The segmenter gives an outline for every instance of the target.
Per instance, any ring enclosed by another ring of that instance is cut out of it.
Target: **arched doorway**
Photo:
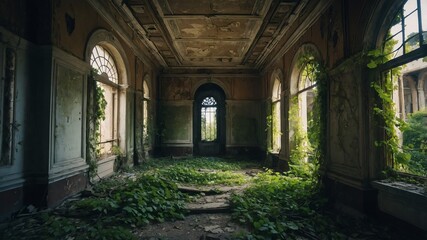
[[[194,127],[193,125],[194,133],[194,154],[204,156],[215,156],[224,154],[225,150],[225,95],[223,90],[218,86],[211,83],[202,85],[198,88],[195,94],[194,108]]]

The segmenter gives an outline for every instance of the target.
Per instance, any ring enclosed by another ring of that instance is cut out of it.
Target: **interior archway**
[[[195,93],[194,110],[194,127],[193,125],[194,154],[205,156],[213,156],[225,154],[225,129],[226,131],[225,122],[225,93],[217,84],[208,83],[199,87]]]

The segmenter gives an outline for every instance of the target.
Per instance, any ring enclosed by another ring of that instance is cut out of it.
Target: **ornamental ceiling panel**
[[[225,66],[239,68],[254,68],[259,62],[263,52],[272,44],[275,38],[286,26],[290,17],[296,10],[300,1],[295,0],[159,0],[129,0],[125,2],[132,15],[130,22],[140,26],[133,26],[137,29],[143,29],[143,35],[147,41],[147,46],[151,46],[158,57],[164,59],[165,68],[204,68]]]

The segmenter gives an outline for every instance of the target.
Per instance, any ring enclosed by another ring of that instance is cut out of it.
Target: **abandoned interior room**
[[[427,224],[427,0],[70,0],[1,0],[0,8],[0,239],[21,239],[32,225],[38,224],[28,236],[32,239],[93,239],[111,239],[144,239],[144,228],[165,221],[175,232],[189,226],[195,231],[198,227],[189,221],[194,215],[185,215],[186,226],[173,225],[181,207],[175,200],[190,201],[181,188],[183,176],[193,168],[195,174],[219,174],[219,170],[206,170],[211,166],[221,167],[224,173],[234,167],[253,164],[252,172],[243,176],[230,174],[229,183],[250,187],[228,195],[230,222],[242,231],[230,230],[230,226],[215,231],[205,225],[202,233],[171,233],[162,237],[162,230],[152,230],[155,239],[426,239]],[[169,205],[167,209],[156,200],[143,208],[123,196],[134,185],[133,194],[153,194]],[[363,225],[358,234],[356,224],[338,225],[337,216],[353,219]],[[220,178],[202,179],[190,186],[199,190],[210,185]],[[79,218],[70,213],[71,209],[92,214]],[[377,231],[366,229],[367,219],[375,221]],[[298,209],[300,218],[286,212]],[[252,179],[242,185],[239,177]],[[107,181],[119,182],[113,187]],[[205,193],[189,197],[204,197]]]

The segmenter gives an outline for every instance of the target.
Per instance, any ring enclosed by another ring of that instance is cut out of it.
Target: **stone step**
[[[178,185],[178,190],[184,193],[193,194],[200,194],[209,195],[213,195],[221,193],[220,191],[215,188],[209,188],[203,187],[205,188],[200,187],[196,187],[188,186]]]
[[[192,186],[182,185],[178,184],[178,190],[185,193],[192,194],[197,194],[214,195],[221,194],[233,191],[239,192],[246,188],[249,185],[235,186],[216,186],[208,187],[196,186],[198,187]]]
[[[219,213],[230,212],[230,205],[226,202],[214,202],[210,203],[199,204],[195,203],[190,203],[186,205],[186,210],[191,214],[211,213]]]

